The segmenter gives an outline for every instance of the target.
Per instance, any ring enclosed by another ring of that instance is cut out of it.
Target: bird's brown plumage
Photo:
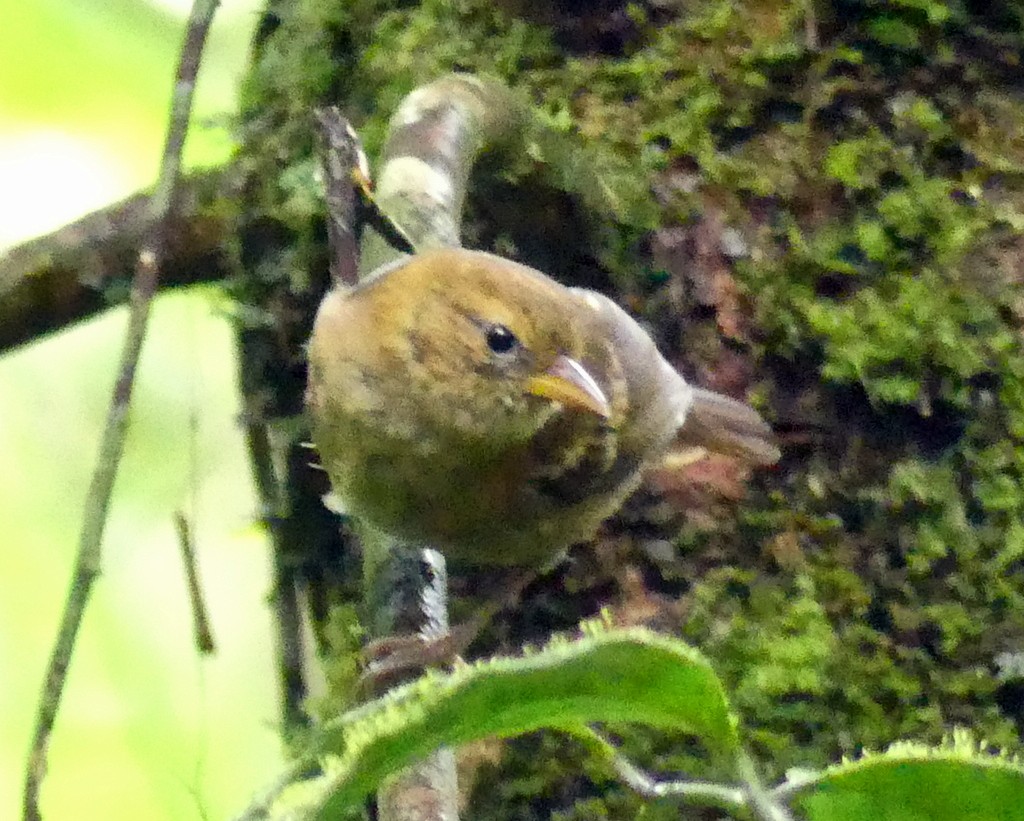
[[[649,336],[617,305],[597,293],[565,287],[533,269],[487,253],[457,249],[424,252],[395,264],[354,289],[329,293],[320,308],[311,341],[308,399],[316,447],[344,509],[399,539],[433,544],[451,556],[478,564],[541,565],[573,543],[587,539],[639,483],[644,468],[657,463],[676,438],[765,463],[778,457],[768,428],[753,409],[720,395],[694,389],[661,357]]]

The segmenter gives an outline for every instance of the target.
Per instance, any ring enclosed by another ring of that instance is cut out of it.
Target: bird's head
[[[612,414],[606,392],[581,361],[584,344],[572,292],[538,272],[496,256],[457,248],[425,252],[394,266],[333,302],[324,303],[313,346],[324,344],[319,336],[330,335],[329,357],[314,357],[314,367],[332,368],[315,360],[349,363],[337,372],[363,384],[342,386],[356,394],[363,388],[391,406],[386,411],[421,429],[424,436],[490,442],[522,441],[534,434],[561,408],[604,422]]]

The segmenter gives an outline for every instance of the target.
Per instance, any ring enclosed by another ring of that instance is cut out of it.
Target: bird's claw
[[[451,631],[435,637],[427,637],[417,634],[404,634],[388,636],[371,641],[363,650],[364,670],[359,679],[359,686],[368,692],[380,692],[404,680],[412,678],[419,674],[427,667],[451,664],[475,636],[479,629],[473,629],[471,635],[467,625],[459,625]]]
[[[429,638],[414,634],[388,636],[374,641],[364,647],[363,656],[367,672],[372,674],[384,670],[406,670],[413,673],[416,669],[448,661],[451,654],[449,634],[433,638]]]

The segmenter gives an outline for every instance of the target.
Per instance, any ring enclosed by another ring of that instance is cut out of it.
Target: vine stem
[[[168,240],[167,226],[177,198],[182,152],[188,128],[197,73],[218,0],[195,0],[189,15],[175,79],[168,127],[158,178],[150,204],[153,224],[148,238],[138,254],[130,299],[129,317],[118,372],[105,423],[97,461],[87,495],[73,573],[60,625],[46,671],[25,772],[22,809],[23,821],[41,821],[40,794],[46,772],[49,743],[62,698],[73,651],[93,585],[100,572],[103,537],[112,491],[125,442],[132,390],[150,310]]]

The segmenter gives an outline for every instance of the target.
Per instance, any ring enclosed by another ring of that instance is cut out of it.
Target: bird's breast
[[[592,417],[556,413],[530,441],[498,450],[476,447],[471,443],[449,444],[404,440],[392,426],[386,431],[374,430],[363,416],[353,419],[350,427],[336,426],[330,435],[320,435],[325,463],[344,510],[401,540],[434,545],[451,557],[475,564],[522,565],[544,564],[572,544],[591,538],[602,521],[614,512],[638,481],[640,465],[633,455],[619,451],[616,431]]]

